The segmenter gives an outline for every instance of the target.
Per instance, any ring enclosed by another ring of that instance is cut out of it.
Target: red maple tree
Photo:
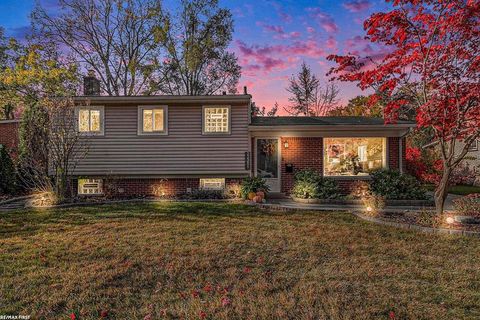
[[[401,114],[415,113],[418,128],[431,128],[438,144],[443,164],[442,175],[434,194],[437,212],[442,213],[447,193],[448,183],[452,172],[466,155],[469,148],[480,135],[480,0],[393,0],[392,11],[375,13],[364,22],[364,28],[367,32],[366,39],[384,49],[385,54],[377,59],[352,55],[341,56],[332,55],[327,58],[338,63],[330,72],[337,80],[358,82],[361,89],[373,88],[376,93],[371,100],[371,104],[381,100],[385,102],[384,115],[386,122],[395,122]],[[460,140],[465,144],[460,151],[454,152]]]

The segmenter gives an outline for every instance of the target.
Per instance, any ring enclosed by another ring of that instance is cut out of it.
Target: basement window
[[[207,190],[221,190],[225,189],[225,178],[202,178],[204,179],[200,179],[200,189]]]
[[[100,179],[78,179],[78,194],[81,195],[99,195],[103,194],[103,181]]]

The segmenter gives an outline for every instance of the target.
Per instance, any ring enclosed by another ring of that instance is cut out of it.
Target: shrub
[[[371,183],[371,190],[374,194],[382,196],[387,199],[398,200],[422,200],[427,199],[426,194],[421,185],[414,177],[407,174],[402,174],[398,171],[394,170],[378,170],[371,173],[372,182]]]
[[[461,198],[453,200],[454,206],[457,212],[461,213],[462,215],[466,215],[471,216],[480,217],[480,193],[475,193],[477,194],[470,194]]]
[[[7,194],[11,194],[15,192],[17,188],[16,173],[15,167],[11,158],[7,150],[4,146],[0,144],[0,194],[2,193]]]
[[[366,181],[355,181],[352,185],[351,192],[349,196],[350,198],[357,199],[361,199],[367,196],[371,196],[370,183]]]
[[[323,178],[317,171],[310,169],[307,169],[299,171],[295,174],[295,183],[292,192],[295,197],[306,199],[335,199],[340,197],[338,187],[336,181],[327,178]]]
[[[247,199],[249,193],[253,192],[254,194],[258,191],[263,191],[266,193],[270,190],[269,186],[267,184],[265,179],[258,177],[250,177],[245,179],[244,179],[241,184],[240,193],[243,199]]]

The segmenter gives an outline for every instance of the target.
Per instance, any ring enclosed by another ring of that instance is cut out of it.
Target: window
[[[209,190],[223,190],[225,187],[225,179],[223,178],[207,178],[203,179],[200,179],[200,189]]]
[[[78,121],[78,131],[82,133],[89,134],[94,134],[103,135],[104,130],[103,125],[104,110],[103,107],[98,107],[90,106],[88,107],[80,107],[76,108],[76,114]]]
[[[468,152],[474,152],[479,150],[479,140],[475,140],[470,146],[468,149]]]
[[[138,118],[139,123],[138,128],[139,134],[167,134],[167,106],[143,106],[139,107]]]
[[[213,133],[213,134],[218,133],[230,133],[230,107],[228,106],[220,107],[222,106],[214,107],[203,107],[203,132],[208,134]]]
[[[368,176],[370,172],[382,168],[386,166],[386,158],[385,154],[386,148],[386,142],[385,138],[324,138],[324,176]]]
[[[78,194],[83,195],[96,195],[103,194],[103,181],[100,179],[78,179]]]

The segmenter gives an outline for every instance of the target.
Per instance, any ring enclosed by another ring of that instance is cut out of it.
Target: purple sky
[[[318,0],[314,1],[294,0],[275,1],[261,0],[220,0],[221,6],[231,9],[235,20],[235,33],[231,48],[237,55],[243,70],[240,87],[247,86],[257,104],[268,109],[277,101],[281,106],[288,105],[288,93],[285,89],[289,77],[298,71],[300,65],[304,60],[321,79],[327,80],[325,74],[332,64],[325,59],[328,54],[353,52],[372,56],[376,50],[363,39],[363,22],[371,13],[388,9],[391,5],[382,0]],[[7,35],[22,36],[28,29],[30,12],[35,0],[0,0],[0,23],[7,31]],[[341,100],[344,102],[362,92],[353,84],[339,83]],[[41,4],[55,9],[56,0],[40,0]],[[170,7],[175,6],[176,0],[165,0],[166,5]]]

